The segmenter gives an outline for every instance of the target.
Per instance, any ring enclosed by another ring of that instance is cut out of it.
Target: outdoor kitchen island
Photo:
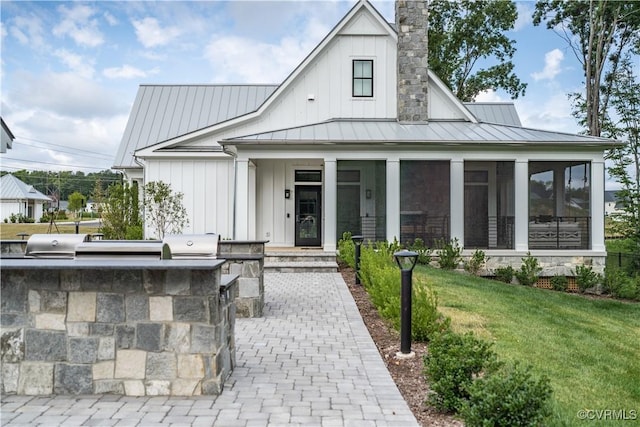
[[[168,395],[182,396],[219,394],[235,365],[235,277],[221,275],[224,259],[202,260],[150,259],[130,257],[71,259],[28,258],[2,258],[1,281],[2,300],[1,305],[1,392],[8,394],[44,395],[53,394],[118,394],[135,396]]]

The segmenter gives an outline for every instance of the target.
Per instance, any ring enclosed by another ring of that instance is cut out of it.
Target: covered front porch
[[[436,248],[441,242],[456,238],[465,249],[525,253],[530,250],[559,251],[604,252],[604,180],[593,178],[604,174],[603,159],[565,160],[533,159],[526,155],[479,153],[440,154],[372,152],[336,153],[331,157],[318,153],[296,154],[296,158],[261,158],[250,156],[245,160],[237,159],[236,238],[265,239],[271,245],[283,247],[320,247],[333,252],[344,232],[362,235],[367,241],[397,240],[406,245],[420,238],[427,247]]]

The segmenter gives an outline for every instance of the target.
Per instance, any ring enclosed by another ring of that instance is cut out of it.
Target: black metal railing
[[[344,218],[339,218],[337,222],[338,238],[342,238],[342,234],[345,232],[349,232],[353,235],[362,235],[364,242],[386,241],[386,216],[362,216],[364,217],[342,219]]]
[[[418,238],[422,240],[426,247],[434,248],[438,246],[439,242],[450,240],[449,216],[433,216],[421,213],[413,213],[405,212],[400,214],[400,242],[407,244],[411,244]]]
[[[529,249],[589,249],[591,240],[590,235],[590,217],[566,217],[542,216],[531,217],[528,230],[528,239]]]
[[[629,271],[635,269],[640,273],[640,255],[630,253],[612,252],[608,252],[606,260],[606,267],[614,269],[623,269]]]

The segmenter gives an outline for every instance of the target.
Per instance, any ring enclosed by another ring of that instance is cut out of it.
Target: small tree
[[[185,225],[189,223],[186,210],[182,205],[183,193],[174,193],[171,189],[170,185],[160,181],[153,181],[148,183],[144,187],[144,199],[145,219],[148,225],[159,239],[163,239],[166,234],[174,234],[181,233]]]
[[[124,239],[133,240],[142,238],[142,224],[139,213],[138,193],[138,189],[137,185],[131,186],[127,183],[122,184],[118,183],[112,185],[108,188],[107,195],[102,204],[102,225],[100,229],[106,239]]]
[[[82,209],[86,204],[86,197],[76,191],[69,195],[68,202],[68,210],[76,213]]]

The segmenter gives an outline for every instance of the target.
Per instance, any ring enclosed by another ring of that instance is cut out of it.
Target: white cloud
[[[489,89],[479,93],[474,100],[476,102],[511,102],[510,100],[502,97],[493,89]]]
[[[519,31],[531,24],[532,24],[532,19],[533,9],[529,6],[531,6],[532,2],[521,2],[516,2],[516,7],[518,15],[517,19],[514,25],[514,31]]]
[[[545,79],[552,80],[561,72],[561,64],[564,58],[564,55],[562,51],[556,48],[550,51],[545,54],[545,64],[544,69],[540,72],[535,72],[531,74],[532,78],[536,81]]]
[[[13,21],[8,31],[12,36],[18,40],[21,45],[27,45],[33,48],[38,49],[46,45],[42,23],[37,17],[29,17],[17,16]]]
[[[77,74],[82,78],[89,79],[93,77],[94,73],[93,61],[65,49],[57,49],[54,53],[54,55],[62,60],[62,62],[70,68],[70,70]]]
[[[97,20],[92,18],[96,11],[87,5],[75,5],[72,9],[61,5],[58,9],[62,16],[61,22],[53,28],[53,34],[57,36],[67,36],[73,39],[78,45],[90,47],[95,47],[101,45],[104,41],[103,36],[99,29]]]
[[[205,57],[211,63],[214,75],[213,80],[217,82],[232,83],[280,83],[302,60],[311,50],[302,40],[288,37],[280,40],[279,44],[270,44],[246,38],[230,36],[228,37],[216,38],[205,48]]]
[[[149,17],[139,20],[134,20],[133,23],[138,40],[145,48],[151,48],[168,44],[181,34],[183,32],[177,27],[162,27],[157,19]]]
[[[103,15],[104,18],[110,26],[114,26],[118,24],[119,22],[117,18],[112,14],[110,12],[106,11]]]
[[[107,78],[114,79],[124,79],[143,78],[147,76],[147,72],[126,64],[121,67],[115,67],[104,69],[103,73]]]
[[[532,98],[513,101],[520,116],[523,126],[526,127],[560,132],[573,133],[578,133],[580,129],[571,113],[571,104],[564,91],[550,96],[542,101]]]
[[[23,73],[15,79],[20,82],[6,95],[16,109],[24,108],[42,111],[48,111],[52,114],[74,118],[80,120],[96,117],[108,117],[115,114],[126,113],[130,100],[121,100],[115,92],[92,81],[86,79],[75,73],[49,73],[38,75]]]

